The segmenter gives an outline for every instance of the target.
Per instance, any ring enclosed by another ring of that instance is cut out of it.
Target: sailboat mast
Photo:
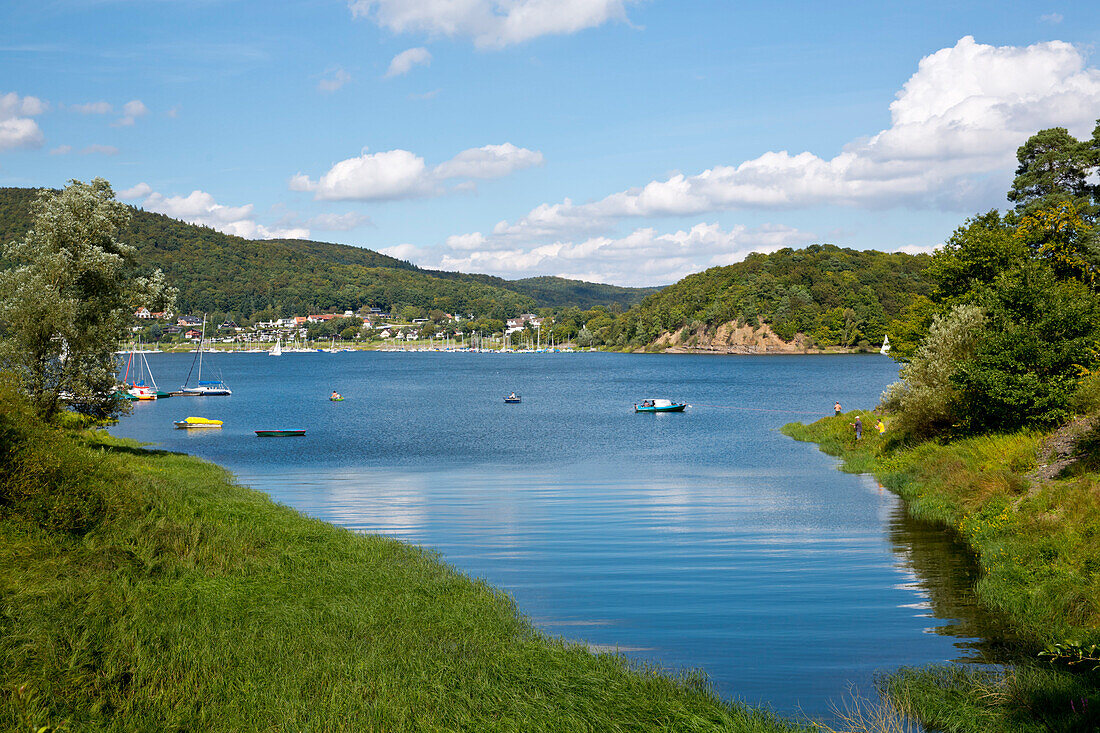
[[[201,385],[202,355],[203,345],[205,334],[205,314],[204,314],[200,336],[198,371],[198,380]]]

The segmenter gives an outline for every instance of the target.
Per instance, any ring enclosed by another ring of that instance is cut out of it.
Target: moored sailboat
[[[228,396],[232,394],[231,390],[220,380],[202,380],[202,365],[203,345],[205,337],[205,319],[204,317],[197,356],[198,369],[197,386],[191,387],[186,384],[180,388],[179,394],[190,396]],[[188,376],[186,381],[190,379],[190,370]]]

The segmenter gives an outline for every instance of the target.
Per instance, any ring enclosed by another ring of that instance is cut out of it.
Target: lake
[[[781,424],[829,415],[837,399],[847,409],[874,407],[899,368],[880,355],[736,357],[695,355],[419,353],[358,352],[330,354],[207,354],[203,378],[218,374],[234,389],[232,397],[179,397],[136,405],[111,433],[194,454],[228,467],[245,483],[307,514],[359,531],[384,534],[435,550],[447,562],[512,594],[522,612],[546,632],[671,669],[702,669],[723,696],[768,705],[782,713],[830,718],[830,702],[842,705],[851,684],[871,695],[874,674],[904,665],[983,658],[985,623],[969,591],[974,571],[967,556],[940,531],[907,518],[899,500],[868,477],[839,473],[836,460],[778,433]],[[192,364],[191,354],[152,354],[147,357],[161,389],[178,389]],[[690,403],[684,414],[634,414],[632,405],[651,396]],[[225,420],[222,430],[180,431],[171,422],[192,415]],[[304,438],[257,438],[254,429],[306,428]],[[522,404],[504,404],[502,397],[514,390],[523,396]],[[333,389],[347,399],[330,403]]]

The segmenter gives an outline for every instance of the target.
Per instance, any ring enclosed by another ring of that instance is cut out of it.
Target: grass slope
[[[236,485],[224,470],[189,456],[144,450],[106,437],[72,437],[28,421],[9,394],[0,396],[0,431],[6,439],[0,458],[0,644],[0,729],[17,730],[62,723],[75,730],[638,731],[786,731],[795,729],[770,715],[719,701],[699,675],[671,676],[541,635],[522,618],[506,594],[461,575],[427,552],[384,537],[354,534],[274,504],[264,494]]]
[[[882,483],[905,499],[911,515],[941,524],[974,551],[982,572],[975,591],[980,602],[1008,623],[1024,662],[1005,670],[976,670],[953,666],[900,671],[884,681],[884,688],[926,724],[947,731],[1069,731],[1100,730],[1100,671],[1090,647],[1100,643],[1100,474],[1077,471],[1057,480],[1039,481],[1028,478],[1039,461],[1040,435],[1032,433],[980,436],[944,444],[929,442],[914,446],[902,445],[872,429],[875,416],[868,412],[854,412],[804,425],[792,422],[781,430],[793,439],[816,442],[824,452],[841,457],[845,471],[873,473]],[[857,444],[850,424],[859,413],[865,425],[864,438]],[[1026,663],[1044,649],[1055,653],[1054,663]]]

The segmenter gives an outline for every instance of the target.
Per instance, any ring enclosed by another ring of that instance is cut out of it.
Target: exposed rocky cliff
[[[715,329],[685,327],[673,332],[665,332],[646,350],[658,350],[670,353],[777,354],[795,354],[848,352],[852,349],[833,347],[823,350],[814,346],[809,338],[798,332],[792,341],[785,341],[775,334],[766,323],[756,327],[735,322],[728,322]]]

